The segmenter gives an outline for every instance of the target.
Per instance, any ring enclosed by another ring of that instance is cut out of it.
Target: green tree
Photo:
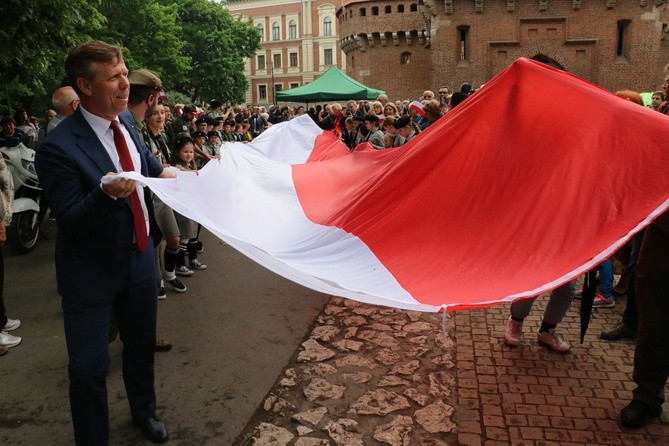
[[[126,64],[130,70],[141,68],[148,68],[158,73],[165,87],[171,89],[188,77],[190,69],[190,57],[183,52],[184,42],[180,37],[182,28],[177,24],[177,8],[175,3],[163,5],[154,0],[102,0],[99,10],[107,18],[108,26],[96,32],[96,38],[112,43],[121,44],[125,50],[124,56]]]
[[[260,36],[257,30],[248,24],[233,18],[224,6],[212,0],[162,0],[163,4],[176,2],[178,9],[178,21],[182,27],[182,38],[186,43],[184,50],[191,60],[192,70],[189,77],[177,86],[177,90],[189,93],[193,101],[200,100],[207,101],[215,98],[223,102],[239,103],[244,101],[248,83],[244,73],[244,59],[252,56],[256,50],[260,48]]]
[[[100,0],[3,0],[0,4],[0,39],[4,42],[4,49],[0,54],[0,71],[3,77],[3,87],[0,93],[0,113],[8,114],[22,107],[26,107],[38,115],[49,106],[51,93],[62,81],[64,73],[64,60],[69,50],[77,44],[90,38],[91,34],[102,26],[104,19],[96,8]]]

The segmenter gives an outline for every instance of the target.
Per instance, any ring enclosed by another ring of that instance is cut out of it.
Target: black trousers
[[[631,249],[628,266],[629,281],[628,281],[626,306],[622,318],[624,324],[631,328],[636,329],[638,325],[638,320],[636,298],[636,280],[635,273],[639,252],[645,231],[643,229],[632,238]]]
[[[110,320],[113,308],[115,308],[120,337],[123,343],[123,378],[132,417],[138,419],[155,416],[156,404],[154,386],[154,353],[156,328],[157,290],[153,251],[151,243],[144,253],[134,253],[131,258],[130,274],[125,287],[113,300],[100,305],[89,305],[71,302],[64,295],[63,302],[64,326],[69,359],[70,401],[76,445],[107,445],[109,441],[109,424],[106,380],[110,362],[108,346]]]
[[[6,310],[4,302],[4,259],[1,246],[0,248],[0,330],[2,330],[7,323]]]
[[[655,271],[642,277],[636,277],[636,294],[638,317],[638,328],[634,362],[633,379],[637,387],[633,392],[633,399],[639,400],[653,407],[660,407],[665,400],[664,389],[669,376],[669,272],[659,272]]]

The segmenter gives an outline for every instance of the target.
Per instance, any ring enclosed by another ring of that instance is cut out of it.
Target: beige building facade
[[[248,22],[258,29],[261,35],[261,47],[254,56],[246,61],[246,75],[249,82],[249,88],[246,95],[246,104],[268,105],[275,102],[275,92],[297,87],[312,81],[332,65],[345,70],[345,60],[339,46],[338,25],[336,14],[337,5],[330,0],[228,0],[227,6],[232,16]]]

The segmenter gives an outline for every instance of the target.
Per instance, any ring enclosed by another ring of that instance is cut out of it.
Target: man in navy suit
[[[139,140],[131,116],[126,112],[129,92],[128,71],[123,60],[121,48],[98,41],[90,41],[75,47],[65,61],[66,79],[80,97],[80,108],[49,133],[37,152],[35,165],[50,207],[57,220],[56,265],[58,291],[62,298],[64,325],[69,359],[70,401],[76,445],[107,445],[109,441],[109,426],[106,381],[110,360],[108,349],[109,324],[112,307],[116,308],[120,335],[123,343],[123,376],[133,421],[150,441],[162,444],[168,440],[167,428],[157,417],[154,384],[154,350],[156,334],[156,305],[157,282],[153,259],[153,241],[161,238],[155,235],[151,205],[143,187],[131,179],[102,184],[101,177],[125,170],[134,170],[150,177],[174,177],[173,173],[163,168]]]

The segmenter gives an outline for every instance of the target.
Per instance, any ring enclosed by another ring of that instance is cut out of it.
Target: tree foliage
[[[0,69],[5,91],[0,94],[5,100],[0,102],[0,110],[4,115],[23,107],[30,107],[36,97],[50,97],[52,90],[61,83],[64,73],[63,62],[69,50],[80,42],[90,38],[91,34],[102,26],[106,19],[97,11],[99,0],[1,0],[0,5],[0,38],[5,44],[4,50],[0,54]]]
[[[177,10],[175,4],[162,5],[153,0],[101,0],[100,12],[107,18],[109,26],[99,30],[94,37],[107,42],[121,44],[125,50],[124,56],[126,64],[130,70],[141,68],[149,68],[156,72],[166,88],[171,89],[189,75],[190,69],[190,58],[182,52],[185,43],[181,38],[181,28],[177,23]]]
[[[191,59],[192,63],[191,75],[176,87],[180,91],[189,92],[193,100],[210,100],[215,98],[223,102],[239,103],[243,101],[248,84],[244,74],[244,58],[251,57],[260,46],[260,36],[257,30],[248,24],[235,19],[230,14],[221,4],[208,0],[162,0],[164,1],[176,1],[178,8],[178,18],[183,30],[182,38],[186,43],[184,50]]]
[[[259,46],[260,38],[258,32],[249,24],[233,19],[225,7],[212,0],[0,0],[0,37],[5,43],[5,50],[0,53],[0,71],[3,83],[0,93],[0,114],[9,114],[24,107],[39,115],[50,106],[50,94],[62,82],[64,75],[63,63],[69,51],[79,43],[94,38],[125,46],[126,63],[130,69],[148,68],[157,72],[167,89],[188,95],[192,99],[208,100],[214,98],[235,103],[243,102],[247,84],[244,74],[244,58],[251,57]]]

